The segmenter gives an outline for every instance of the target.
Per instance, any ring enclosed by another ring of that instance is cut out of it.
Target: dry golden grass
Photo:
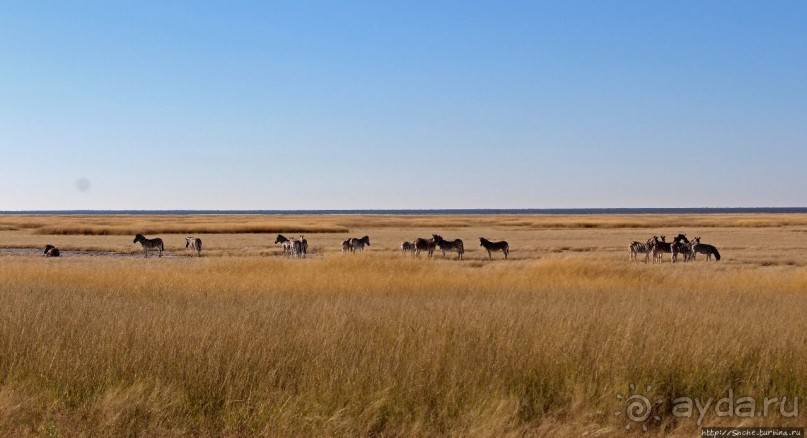
[[[349,226],[351,235],[370,234],[374,242],[364,255],[338,255],[343,233],[312,235],[315,256],[305,261],[274,257],[273,236],[205,235],[207,257],[137,258],[0,256],[0,435],[281,435],[466,435],[617,436],[624,432],[625,419],[614,415],[629,384],[653,387],[648,397],[724,397],[727,390],[754,397],[807,395],[807,279],[803,225],[737,229],[734,225],[662,225],[668,229],[532,229],[460,217],[447,218],[445,228],[387,226],[381,218],[307,218],[311,225]],[[673,235],[681,230],[718,244],[725,261],[651,265],[627,263],[626,243],[650,233]],[[402,257],[395,249],[400,240],[437,232],[466,239],[466,261]],[[22,227],[0,232],[0,244],[37,243],[58,238],[60,247],[90,245],[123,252],[134,250],[130,238],[119,236],[42,236]],[[485,262],[475,240],[478,235],[507,239],[514,248],[513,260]],[[661,423],[651,425],[650,434],[691,436],[699,430],[695,420],[677,420],[660,407]],[[706,424],[804,425],[804,413],[794,420],[775,416],[750,420],[709,416]],[[179,252],[181,235],[162,236]]]
[[[674,216],[653,214],[641,215],[621,215],[473,215],[459,216],[437,215],[331,215],[327,216],[295,215],[170,215],[153,216],[133,215],[67,215],[53,216],[31,215],[0,215],[0,231],[31,229],[34,234],[51,235],[123,235],[164,233],[168,234],[215,233],[237,234],[274,233],[345,233],[358,228],[447,228],[458,229],[472,227],[502,227],[518,229],[575,229],[670,228],[691,227],[704,228],[746,228],[807,226],[807,214],[707,214]]]

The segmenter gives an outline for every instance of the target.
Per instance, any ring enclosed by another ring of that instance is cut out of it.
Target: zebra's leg
[[[491,250],[488,250],[489,261],[493,261],[492,260]]]

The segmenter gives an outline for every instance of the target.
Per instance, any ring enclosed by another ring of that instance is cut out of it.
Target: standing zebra
[[[199,258],[201,255],[202,245],[202,241],[200,238],[190,237],[185,238],[186,243],[186,247],[193,255],[194,251]]]
[[[434,239],[417,238],[414,243],[415,247],[415,256],[419,256],[420,252],[424,250],[427,251],[428,257],[431,258],[436,247],[436,243],[435,243]]]
[[[644,262],[647,263],[649,256],[653,251],[654,243],[652,238],[645,243],[641,243],[637,241],[633,241],[629,246],[630,254],[630,261],[632,262],[637,261],[637,254],[645,254],[645,258]]]
[[[47,257],[59,257],[60,255],[60,251],[55,246],[51,245],[46,245],[44,249],[44,256]]]
[[[292,241],[292,246],[291,255],[298,258],[305,258],[307,253],[308,244],[306,239],[301,235],[299,239]]]
[[[346,239],[348,240],[343,241],[341,245],[341,247],[342,253],[351,252],[353,248],[352,244],[351,243],[351,239]]]
[[[717,262],[721,260],[721,256],[717,248],[712,245],[708,244],[704,244],[700,243],[700,237],[696,237],[693,239],[692,250],[693,258],[696,253],[706,254],[706,259],[707,261],[711,260],[711,256],[714,255]]]
[[[672,253],[671,244],[665,241],[665,236],[661,236],[661,240],[657,236],[653,236],[653,254],[654,258],[653,262],[656,263],[656,262],[661,263],[663,259],[663,253]]]
[[[406,252],[411,251],[414,256],[416,248],[415,244],[407,241],[403,242],[400,244],[402,254],[406,254]]]
[[[488,251],[489,260],[492,260],[492,252],[497,251],[502,251],[506,260],[509,253],[509,244],[505,241],[492,242],[483,237],[480,237],[480,245],[484,247]]]
[[[442,236],[433,234],[434,241],[437,246],[442,251],[444,258],[447,251],[457,251],[458,255],[458,260],[463,259],[464,249],[463,241],[460,239],[456,239],[452,241],[445,240]]]
[[[351,248],[351,252],[358,250],[362,252],[365,246],[370,246],[370,237],[366,235],[361,238],[351,238],[350,240]]]
[[[292,249],[292,241],[284,236],[279,234],[278,234],[274,243],[276,244],[280,243],[282,247],[282,251],[286,254],[287,254],[291,255]]]
[[[671,251],[672,255],[671,259],[671,263],[674,263],[677,259],[678,254],[682,254],[684,262],[688,262],[691,254],[691,245],[689,241],[684,234],[680,234],[675,237],[671,246]]]
[[[136,234],[133,243],[140,243],[144,251],[146,259],[148,256],[148,251],[159,250],[159,256],[160,258],[164,249],[163,240],[159,238],[149,239],[145,238],[142,234]]]

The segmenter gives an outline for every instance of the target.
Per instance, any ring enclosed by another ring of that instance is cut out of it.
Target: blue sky
[[[807,206],[807,3],[801,1],[663,2],[634,1],[430,2],[161,2],[56,2],[14,1],[3,5],[0,22],[0,210],[57,209],[265,209]]]

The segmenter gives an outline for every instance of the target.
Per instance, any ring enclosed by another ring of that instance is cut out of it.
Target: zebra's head
[[[489,242],[486,238],[482,237],[480,237],[480,246],[485,246],[486,243],[490,243]]]
[[[660,237],[660,241],[662,242],[666,242],[666,237],[667,236],[663,235],[661,236]]]
[[[281,243],[288,241],[288,240],[285,236],[278,234],[274,243],[276,244]]]
[[[689,241],[686,237],[685,234],[678,234],[674,239],[674,241],[682,241],[686,243],[689,243]]]
[[[135,239],[134,237],[133,243],[136,243],[140,241],[145,240],[145,237],[141,234],[136,234]]]

